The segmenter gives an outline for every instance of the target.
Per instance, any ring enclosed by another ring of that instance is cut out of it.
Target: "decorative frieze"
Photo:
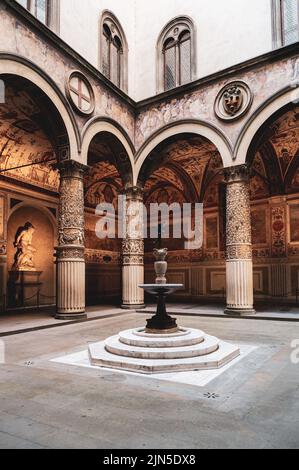
[[[250,245],[232,245],[227,247],[226,258],[227,260],[252,259],[252,246]]]
[[[114,252],[101,250],[89,249],[85,249],[85,259],[87,263],[94,264],[107,264],[120,265],[121,261],[121,254],[118,252]]]
[[[272,257],[285,257],[287,253],[286,234],[286,208],[284,204],[280,206],[273,206],[271,212],[272,241]]]
[[[59,259],[80,259],[80,260],[84,259],[84,246],[80,246],[70,245],[69,246],[65,245],[65,246],[56,248],[57,253],[57,257],[59,257]]]

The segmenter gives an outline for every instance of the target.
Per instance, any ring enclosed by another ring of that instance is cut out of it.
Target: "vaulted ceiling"
[[[50,164],[56,162],[56,156],[53,143],[50,138],[50,123],[43,112],[42,105],[38,104],[38,100],[34,98],[34,93],[32,87],[17,79],[11,79],[6,89],[6,95],[5,104],[0,104],[0,166],[1,176],[12,178],[24,183],[36,186],[53,191],[57,191],[59,186],[59,176],[57,171],[53,170]]]
[[[147,202],[177,202],[181,203],[193,201],[194,202],[201,202],[203,199],[209,186],[222,171],[222,160],[215,146],[205,139],[200,137],[188,135],[183,135],[179,138],[173,139],[161,146],[149,157],[148,167],[144,167],[141,173],[143,179]]]
[[[289,110],[270,124],[264,128],[260,134],[254,155],[251,159],[252,171],[252,176],[251,191],[253,200],[266,196],[293,193],[299,191],[299,107],[297,106]]]

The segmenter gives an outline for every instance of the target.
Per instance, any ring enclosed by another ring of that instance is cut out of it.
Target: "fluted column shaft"
[[[144,283],[144,250],[143,223],[147,223],[143,219],[143,191],[139,188],[134,187],[126,191],[126,221],[125,236],[122,245],[122,294],[122,308],[129,309],[144,308],[144,291],[137,286]],[[136,224],[137,219],[138,223]]]
[[[85,240],[84,233],[84,184],[83,180],[85,168],[84,166],[72,161],[66,161],[59,165],[60,175],[60,190],[59,213],[59,232],[58,247],[56,248],[57,266],[57,313],[56,318],[66,320],[74,318],[78,319],[86,317],[85,310],[85,269],[84,244]]]
[[[252,249],[251,222],[250,196],[249,189],[249,172],[246,165],[229,168],[225,171],[227,185],[226,214],[227,225],[226,230],[226,253],[227,285],[227,307],[225,313],[239,315],[250,315],[255,314],[253,303],[253,272]]]

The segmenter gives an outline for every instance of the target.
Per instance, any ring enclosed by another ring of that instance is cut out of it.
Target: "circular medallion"
[[[236,81],[228,84],[218,93],[215,103],[215,113],[219,119],[229,121],[237,119],[244,115],[250,108],[252,104],[253,100],[253,95],[249,87],[245,82],[240,81]]]
[[[94,110],[95,104],[94,92],[91,85],[87,79],[82,73],[78,71],[73,71],[69,76],[66,83],[66,94],[74,109],[81,114],[88,115],[92,114]]]

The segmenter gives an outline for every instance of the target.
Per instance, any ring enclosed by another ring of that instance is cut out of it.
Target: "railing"
[[[48,296],[44,294],[42,294],[39,289],[35,294],[27,298],[24,298],[23,303],[22,305],[14,307],[8,307],[7,302],[6,296],[5,294],[1,296],[0,297],[0,313],[4,313],[9,310],[15,310],[23,308],[31,308],[35,309],[40,310],[41,307],[44,307],[48,305],[54,305],[56,302],[56,296]],[[41,304],[41,299],[49,299],[49,304]],[[34,305],[26,305],[26,304],[36,298],[36,304]]]

